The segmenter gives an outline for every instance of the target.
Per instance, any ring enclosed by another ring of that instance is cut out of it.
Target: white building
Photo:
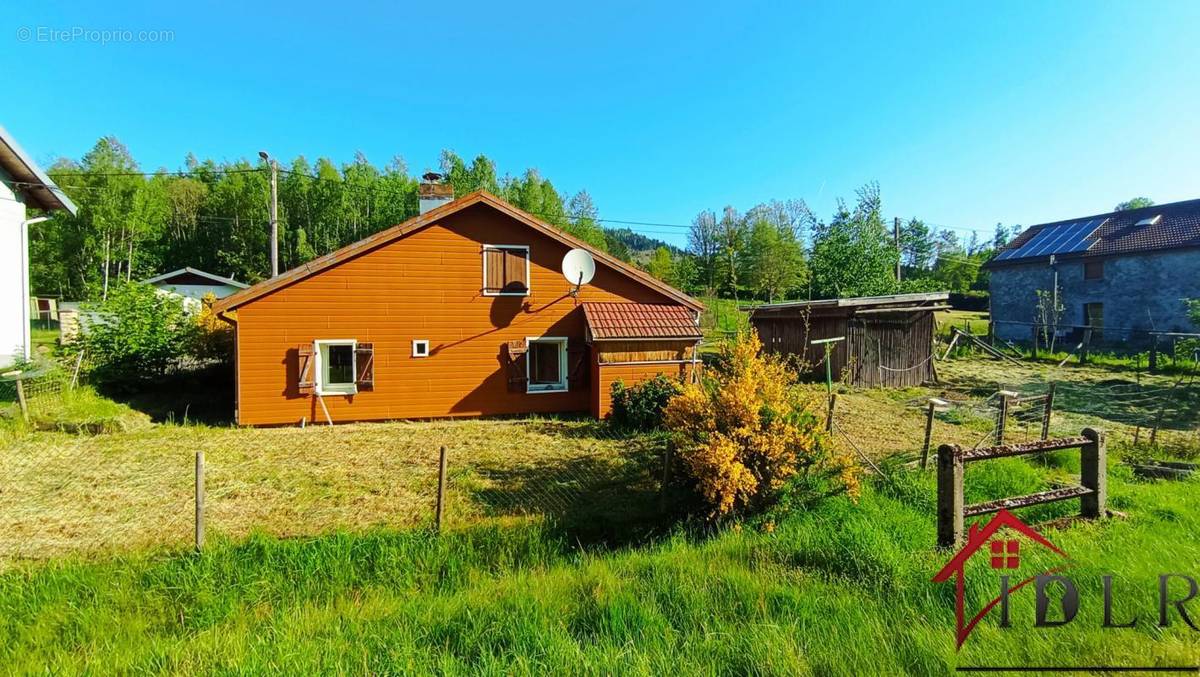
[[[169,293],[182,297],[185,309],[195,311],[200,308],[202,299],[208,294],[212,294],[219,300],[249,286],[234,280],[189,267],[180,269],[144,280],[145,284],[151,284],[164,293]]]
[[[45,219],[27,214],[28,207],[43,211],[64,210],[74,215],[78,209],[71,201],[30,158],[8,132],[0,125],[0,366],[30,357],[30,306],[28,229]]]

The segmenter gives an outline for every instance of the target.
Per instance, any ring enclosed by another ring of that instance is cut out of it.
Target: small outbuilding
[[[905,387],[936,380],[936,371],[933,363],[934,311],[948,309],[948,292],[939,292],[793,302],[765,305],[754,309],[749,319],[768,353],[801,356],[810,370],[824,372],[825,346],[811,341],[843,337],[841,341],[831,343],[830,365],[835,379],[846,378],[852,385]]]
[[[212,294],[218,301],[248,287],[249,285],[224,277],[189,267],[179,269],[144,280],[144,283],[154,286],[164,293],[168,293],[182,298],[185,306],[190,311],[198,310],[205,295]]]

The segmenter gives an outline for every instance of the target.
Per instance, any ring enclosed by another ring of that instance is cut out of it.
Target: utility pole
[[[901,271],[903,252],[901,248],[901,241],[900,237],[901,221],[900,217],[894,217],[894,240],[898,255],[895,274],[897,283],[901,281]]]
[[[270,174],[270,196],[269,211],[270,233],[270,254],[271,278],[279,274],[278,249],[277,189],[277,183],[278,163],[264,151],[259,151],[259,157],[269,164]]]

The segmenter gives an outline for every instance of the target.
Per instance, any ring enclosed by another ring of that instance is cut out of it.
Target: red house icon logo
[[[956,585],[956,648],[960,648],[981,619],[1001,602],[1003,595],[993,599],[971,618],[967,620],[964,609],[965,564],[978,553],[987,553],[990,557],[990,568],[1002,573],[1014,571],[1019,568],[1021,559],[1021,540],[997,537],[1001,529],[1008,528],[1065,559],[1069,556],[1036,531],[1006,510],[1002,509],[981,529],[976,523],[971,525],[966,543],[942,569],[932,578],[933,582],[945,582],[954,576]],[[1007,588],[1010,593],[1035,581],[1039,575],[1053,574],[1064,569],[1065,565],[1032,575]]]

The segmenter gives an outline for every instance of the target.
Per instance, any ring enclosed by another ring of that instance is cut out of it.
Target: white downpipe
[[[29,250],[28,226],[49,220],[49,216],[41,216],[30,219],[23,220],[20,225],[20,270],[22,295],[21,304],[22,330],[24,359],[28,361],[32,358],[31,345],[31,328],[30,305],[31,294],[30,285]]]

